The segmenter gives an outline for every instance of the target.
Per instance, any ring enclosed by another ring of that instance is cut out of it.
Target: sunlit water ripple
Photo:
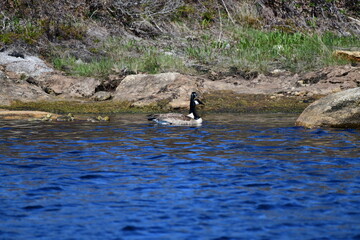
[[[360,152],[359,148],[360,131],[323,129],[309,130],[293,126],[296,115],[278,114],[246,115],[242,114],[210,115],[201,127],[186,127],[156,126],[145,121],[145,115],[116,115],[110,123],[42,123],[0,121],[0,239],[224,239],[360,239]]]

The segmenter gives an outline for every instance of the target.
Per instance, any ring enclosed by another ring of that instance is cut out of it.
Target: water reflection
[[[240,114],[210,115],[203,117],[208,120],[200,127],[182,127],[158,126],[145,121],[145,115],[116,115],[110,123],[55,123],[1,122],[0,133],[0,239],[42,238],[47,239],[231,239],[354,239],[360,235],[360,171],[359,131],[355,130],[309,130],[293,126],[296,116],[286,114],[248,115]]]

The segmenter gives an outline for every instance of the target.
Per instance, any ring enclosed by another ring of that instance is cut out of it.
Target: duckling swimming
[[[71,113],[70,113],[65,116],[61,116],[56,119],[56,121],[65,122],[70,122],[75,120],[75,118],[73,114]]]

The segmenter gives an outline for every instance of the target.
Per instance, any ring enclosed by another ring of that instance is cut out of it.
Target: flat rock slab
[[[322,98],[308,106],[299,117],[296,122],[296,126],[303,126],[309,128],[327,127],[342,128],[360,128],[360,88],[354,88],[329,95],[323,98]]]
[[[36,119],[40,119],[45,117],[51,114],[51,119],[54,120],[58,117],[61,115],[59,115],[47,112],[39,111],[16,111],[6,110],[0,109],[0,117],[1,119],[10,120],[21,120]]]

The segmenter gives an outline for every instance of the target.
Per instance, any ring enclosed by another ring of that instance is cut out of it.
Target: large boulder
[[[329,95],[323,98],[322,98],[308,106],[299,117],[296,122],[296,126],[303,126],[309,128],[325,127],[348,128],[360,128],[360,88],[354,88]]]
[[[184,75],[177,73],[162,73],[160,74],[149,74],[130,75],[123,79],[117,88],[114,96],[114,100],[125,101],[132,101],[136,105],[141,106],[163,101],[168,101],[170,106],[174,108],[181,107],[187,107],[189,103],[188,100],[189,96],[192,91],[199,91],[199,85],[201,81],[193,77]]]

